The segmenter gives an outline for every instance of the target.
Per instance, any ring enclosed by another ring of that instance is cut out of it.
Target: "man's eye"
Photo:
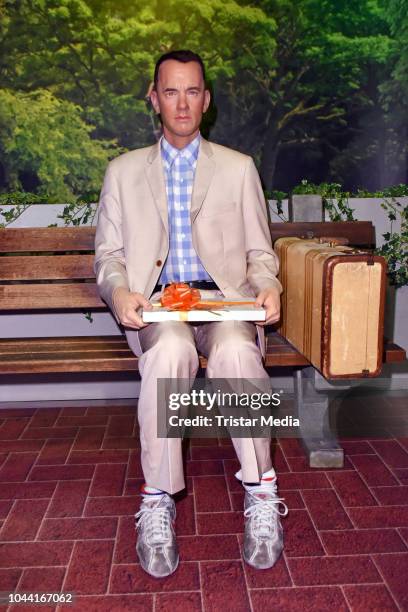
[[[175,95],[175,92],[173,91],[169,91],[167,92],[166,93],[166,97],[171,97]]]

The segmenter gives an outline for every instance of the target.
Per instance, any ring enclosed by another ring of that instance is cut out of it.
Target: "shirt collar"
[[[161,139],[161,155],[167,169],[170,169],[177,156],[180,156],[186,159],[193,168],[195,168],[198,156],[201,138],[199,133],[196,138],[185,147],[181,149],[176,148],[167,141],[163,135]]]

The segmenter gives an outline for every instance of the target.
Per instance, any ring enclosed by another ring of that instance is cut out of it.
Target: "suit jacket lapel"
[[[213,159],[213,154],[211,146],[209,142],[202,138],[195,172],[193,192],[192,195],[190,217],[191,215],[191,222],[193,223],[202,205],[215,171],[215,163]]]
[[[147,159],[147,164],[145,170],[147,179],[154,199],[159,212],[166,231],[168,234],[168,211],[166,190],[164,173],[159,142],[152,146],[152,147]]]
[[[193,223],[202,205],[215,171],[215,163],[212,158],[213,154],[211,146],[209,142],[202,138],[196,167],[192,197],[190,216]],[[168,234],[168,208],[164,173],[159,143],[156,143],[152,148],[147,158],[146,175],[152,194],[159,212],[166,231]]]

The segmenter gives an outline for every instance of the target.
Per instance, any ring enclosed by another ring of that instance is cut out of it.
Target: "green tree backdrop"
[[[214,140],[255,156],[266,188],[288,189],[305,177],[312,181],[337,180],[351,190],[362,186],[372,189],[407,180],[406,122],[408,79],[408,13],[405,0],[275,0],[200,0],[60,0],[0,0],[0,189],[26,188],[65,201],[85,192],[98,191],[107,160],[125,150],[154,142],[153,120],[145,98],[151,79],[155,60],[162,52],[174,48],[191,48],[203,54],[215,100],[202,129]]]

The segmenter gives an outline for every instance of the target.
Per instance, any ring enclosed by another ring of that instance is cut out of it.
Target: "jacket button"
[[[160,267],[162,265],[162,261],[161,260],[157,260],[156,262],[156,266]]]

